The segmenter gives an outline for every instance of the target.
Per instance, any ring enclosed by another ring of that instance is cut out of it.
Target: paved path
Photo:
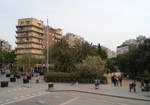
[[[48,88],[48,83],[44,83],[43,80],[41,83],[37,84],[35,82],[35,78],[33,78],[31,87],[29,89],[27,86],[23,86],[22,84],[22,80],[17,80],[17,82],[15,83],[10,83],[8,88],[0,88],[0,105],[7,105],[16,102],[20,101],[23,102],[26,100],[34,99],[36,100],[39,96],[41,99],[44,97],[52,97],[46,95],[53,94],[46,91]],[[54,85],[54,89],[51,90],[55,91],[59,91],[64,90],[62,91],[72,90],[85,92],[94,93],[93,95],[92,94],[88,94],[87,100],[88,99],[90,100],[90,95],[91,96],[95,96],[94,94],[101,94],[101,97],[100,95],[96,95],[95,99],[97,97],[99,97],[101,99],[103,97],[107,97],[103,95],[109,95],[122,97],[133,98],[139,99],[148,100],[150,101],[150,93],[145,93],[141,92],[140,88],[137,88],[137,92],[136,93],[132,93],[128,92],[128,86],[124,84],[123,87],[114,87],[114,86],[110,84],[106,85],[101,85],[99,90],[94,90],[94,85],[92,84],[78,84],[80,85],[76,86],[77,85],[71,86],[71,84],[55,83]],[[66,97],[69,95],[62,97],[62,102],[66,102],[66,103],[70,100],[79,100],[74,103],[68,104],[69,105],[81,105],[78,103],[82,102],[85,103],[81,100],[84,99],[84,94],[80,99],[75,99],[77,98],[76,95],[74,97],[74,91],[73,93],[73,97]],[[54,101],[56,97],[56,99],[56,101],[61,102],[57,99],[59,96],[57,95],[61,92],[56,93],[55,95],[54,93]],[[92,102],[96,103],[97,102],[102,102],[98,100],[96,100],[92,97],[91,98],[93,100],[86,102]],[[45,105],[60,105],[54,102],[53,104],[42,104]],[[105,100],[109,102],[105,102],[104,100],[105,105],[110,105],[109,100]],[[117,104],[117,99],[114,105],[127,105],[129,104]],[[27,104],[12,104],[15,105],[31,105],[26,103]],[[134,104],[139,101],[140,104],[140,100],[136,100],[136,102],[132,104],[134,105]],[[111,101],[114,97],[109,97]],[[128,84],[130,82],[128,81],[124,83]],[[86,93],[81,93],[77,95],[81,95]],[[90,105],[92,104],[89,104],[85,102],[86,105]],[[3,79],[9,79],[7,78],[0,78]],[[47,102],[52,101],[53,103],[53,100],[50,100]],[[142,104],[144,105],[148,105],[147,102],[146,104]],[[59,104],[62,105],[67,105],[67,104]],[[40,105],[38,104],[32,104],[35,105]],[[124,99],[116,98],[122,100]],[[98,104],[94,104],[92,105],[97,105]],[[50,98],[46,98],[47,100]],[[38,103],[42,103],[42,101],[41,102]],[[69,92],[64,92],[67,93]],[[138,105],[137,103],[136,105]],[[93,101],[94,100],[96,101]]]
[[[114,97],[101,96],[99,95],[89,94],[77,92],[51,92],[51,93],[40,96],[30,98],[32,99],[28,99],[21,101],[15,101],[17,102],[6,104],[9,105],[150,105],[150,102],[144,101],[125,99],[122,99]]]
[[[47,90],[46,92],[47,88],[47,83],[46,83],[39,81],[42,83],[37,84],[35,83],[36,79],[35,81],[36,78],[33,78],[31,84],[29,88],[29,84],[27,84],[23,85],[22,83],[22,79],[17,79],[17,81],[15,83],[11,82],[9,82],[9,86],[8,87],[2,88],[0,86],[0,105],[7,105],[9,103],[14,102],[19,100],[30,99],[30,98],[46,94],[48,94]],[[0,78],[1,80],[2,82],[2,80],[9,81],[9,78],[5,78],[4,76]]]
[[[137,92],[136,93],[132,92],[129,92],[129,90],[127,86],[121,87],[115,87],[112,85],[102,85],[101,84],[100,89],[96,90],[94,89],[94,85],[92,84],[87,84],[89,85],[83,84],[79,84],[77,87],[76,85],[72,86],[69,84],[55,84],[55,88],[51,90],[53,91],[72,90],[86,92],[98,94],[100,94],[114,96],[120,97],[131,98],[138,99],[149,100],[150,102],[150,92],[141,92],[141,89],[139,88],[137,88]]]

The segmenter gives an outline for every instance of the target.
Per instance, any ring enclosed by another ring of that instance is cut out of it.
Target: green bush
[[[70,83],[74,81],[74,82],[77,81],[81,83],[93,83],[95,79],[99,79],[102,81],[100,82],[106,84],[107,82],[107,78],[103,76],[99,76],[98,78],[90,78],[86,77],[88,78],[83,78],[83,77],[80,73],[80,72],[65,73],[63,72],[47,72],[49,73],[45,73],[44,78],[46,82],[65,82]]]
[[[139,81],[143,80],[150,83],[150,76],[142,77],[138,76],[135,78]]]

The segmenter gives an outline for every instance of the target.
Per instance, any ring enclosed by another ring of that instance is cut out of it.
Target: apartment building
[[[75,41],[85,41],[84,38],[78,35],[71,33],[66,33],[65,37],[64,35],[63,38],[65,40],[72,46],[77,42]]]
[[[24,18],[22,19],[18,19],[18,23],[16,27],[17,28],[16,35],[17,33],[16,38],[16,42],[17,46],[16,51],[17,58],[18,58],[27,53],[34,54],[37,58],[41,58],[45,56],[43,56],[43,50],[42,52],[43,46],[43,34],[44,36],[43,27],[43,21],[33,18]]]
[[[130,47],[138,47],[138,45],[143,43],[146,38],[145,36],[140,35],[135,39],[131,39],[127,40],[124,42],[119,46],[117,46],[117,55],[127,53],[128,52]]]
[[[11,51],[11,46],[8,41],[0,39],[0,50],[6,51],[10,52],[8,51]]]
[[[57,29],[52,27],[46,26],[44,26],[44,31],[43,44],[44,48],[46,48],[46,47],[51,45],[60,40],[62,37],[63,32],[62,29],[58,28]]]

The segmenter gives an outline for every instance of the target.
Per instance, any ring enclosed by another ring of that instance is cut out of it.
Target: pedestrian
[[[74,78],[71,84],[72,87],[76,82]]]
[[[115,77],[116,85],[117,86],[119,86],[119,77],[117,76]]]
[[[130,93],[133,89],[134,92],[136,92],[136,81],[134,80],[133,82],[129,84],[129,91]]]
[[[145,84],[143,79],[142,81],[141,79],[141,87],[142,89],[146,86],[143,85]]]
[[[121,87],[122,87],[122,78],[123,80],[122,75],[121,75],[117,78],[119,78],[119,82]]]
[[[116,79],[116,75],[113,75],[111,79],[113,80],[111,80],[114,85],[115,87],[116,85],[116,81],[117,83]]]
[[[99,89],[100,82],[101,81],[96,79],[94,85],[95,83],[95,90],[98,89]]]

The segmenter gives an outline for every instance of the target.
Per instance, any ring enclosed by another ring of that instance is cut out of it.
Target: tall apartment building
[[[0,50],[7,51],[11,51],[11,45],[9,44],[10,43],[4,40],[0,39]]]
[[[63,35],[62,29],[59,28],[57,29],[47,26],[44,27],[44,32],[43,43],[44,49],[45,47],[46,49],[47,45],[49,46],[53,44],[62,38],[62,33]],[[47,42],[48,42],[48,43],[47,44]]]
[[[78,35],[76,35],[72,33],[68,33],[62,38],[65,40],[72,46],[74,45],[76,41],[85,41],[84,38]]]
[[[16,50],[17,58],[18,58],[27,53],[33,54],[38,58],[42,58],[43,56],[43,51],[42,53],[43,45],[43,33],[44,35],[43,28],[43,21],[33,18],[22,18],[24,19],[20,19],[19,18],[18,23],[16,27],[17,28],[16,35],[17,33],[16,40],[17,38],[16,42],[17,46]]]

